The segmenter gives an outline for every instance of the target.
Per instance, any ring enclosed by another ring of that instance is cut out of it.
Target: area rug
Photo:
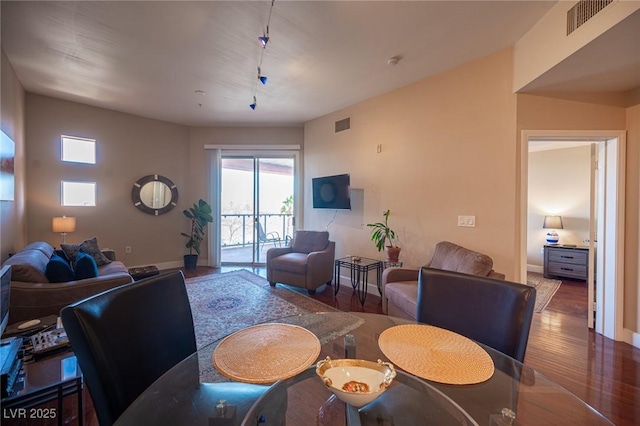
[[[316,335],[322,344],[345,334],[361,325],[363,320],[353,315],[346,313],[279,285],[274,288],[263,278],[244,269],[226,273],[186,279],[186,287],[192,310],[198,353],[201,382],[215,383],[228,380],[213,367],[212,356],[216,346],[224,337],[249,326],[271,322],[294,322],[305,327]],[[319,315],[307,316],[308,314],[330,312],[334,315]]]
[[[335,321],[317,327],[313,330],[321,341],[333,338],[335,333],[344,334],[358,326],[362,321],[358,318],[279,285],[274,288],[263,278],[244,269],[225,273],[186,279],[186,286],[192,310],[197,347],[201,348],[234,332],[249,326],[282,319],[288,317],[320,312],[335,312],[345,314],[337,316],[339,323]]]
[[[533,272],[527,272],[527,285],[534,287],[536,290],[536,298],[534,312],[542,312],[547,306],[560,287],[562,282],[561,280],[550,279],[544,278],[541,274]]]

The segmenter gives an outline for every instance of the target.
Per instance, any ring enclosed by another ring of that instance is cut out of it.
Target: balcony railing
[[[258,237],[255,227],[253,214],[233,213],[231,214],[221,214],[221,242],[222,248],[241,247],[251,246]],[[259,214],[257,217],[266,235],[272,232],[276,232],[282,241],[286,241],[292,237],[293,229],[293,215],[289,214]]]

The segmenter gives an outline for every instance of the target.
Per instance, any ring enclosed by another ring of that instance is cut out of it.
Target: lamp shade
[[[54,217],[52,220],[52,228],[53,232],[58,233],[67,233],[74,232],[76,228],[76,217],[68,217],[64,216],[62,217]]]
[[[563,224],[561,216],[545,216],[543,226],[544,229],[563,229]]]
[[[545,216],[543,224],[543,229],[551,229],[546,235],[546,242],[549,244],[559,244],[559,236],[555,229],[563,229],[563,225],[561,216]]]

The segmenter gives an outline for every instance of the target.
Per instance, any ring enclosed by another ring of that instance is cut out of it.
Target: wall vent
[[[581,0],[570,9],[567,12],[567,35],[570,34],[614,1],[615,0]]]
[[[346,118],[342,119],[335,122],[335,133],[350,129],[350,116]]]

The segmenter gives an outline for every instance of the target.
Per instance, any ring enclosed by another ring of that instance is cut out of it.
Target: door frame
[[[604,176],[605,184],[603,196],[605,200],[602,210],[605,218],[600,218],[604,223],[603,235],[598,235],[598,259],[602,254],[603,276],[603,284],[596,295],[597,313],[595,324],[595,331],[615,340],[624,340],[623,316],[624,304],[624,238],[625,196],[626,130],[586,131],[582,130],[521,130],[519,191],[519,211],[519,263],[516,273],[520,282],[525,282],[527,270],[527,241],[528,183],[528,150],[529,142],[534,140],[577,141],[605,142],[606,158],[600,160],[600,167]]]
[[[283,156],[290,156],[294,158],[294,205],[293,209],[294,227],[302,227],[302,221],[299,216],[302,211],[302,184],[303,168],[301,164],[300,145],[296,144],[287,145],[223,144],[207,144],[203,147],[208,153],[208,183],[209,195],[212,202],[212,214],[214,218],[219,218],[221,213],[221,163],[223,155],[268,156],[272,157]],[[207,243],[208,253],[207,265],[216,268],[221,266],[221,242],[220,237],[221,229],[219,219],[208,227]]]

